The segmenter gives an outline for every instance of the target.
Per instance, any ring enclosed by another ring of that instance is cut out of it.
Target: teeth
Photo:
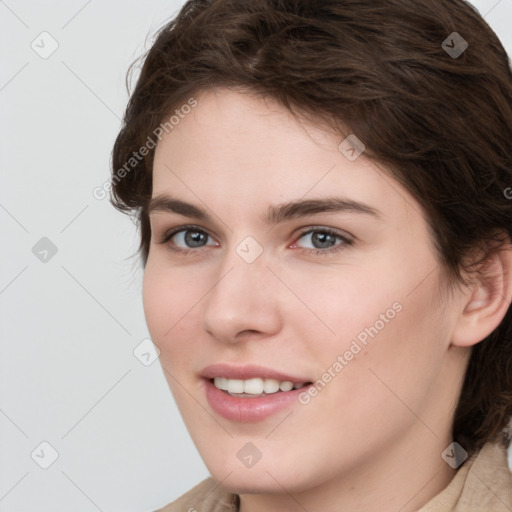
[[[290,381],[282,381],[279,386],[281,391],[289,391],[293,389],[293,383]]]
[[[228,380],[227,378],[219,377],[214,379],[214,383],[217,388],[223,390],[227,390],[228,388]]]
[[[271,394],[279,391],[280,387],[280,384],[278,380],[272,379],[265,379],[264,382],[264,392],[268,394]]]
[[[244,391],[244,382],[243,380],[235,379],[227,379],[227,391],[230,393],[243,393]]]
[[[231,394],[249,394],[254,395],[271,394],[280,391],[290,391],[293,389],[298,389],[304,385],[304,383],[300,383],[294,384],[290,381],[279,381],[275,379],[271,379],[253,378],[245,380],[235,379],[230,379],[222,377],[216,377],[214,380],[214,384],[218,389],[226,391]]]
[[[255,394],[259,394],[263,393],[264,389],[264,383],[262,379],[258,378],[252,378],[254,379],[250,379],[243,381],[243,391],[244,393]]]

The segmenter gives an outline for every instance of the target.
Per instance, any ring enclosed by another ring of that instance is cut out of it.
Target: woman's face
[[[298,492],[330,482],[349,482],[347,475],[370,474],[393,461],[398,472],[401,462],[437,459],[435,464],[445,465],[440,455],[449,442],[452,416],[465,360],[449,343],[460,306],[456,297],[440,296],[438,287],[440,270],[420,205],[400,184],[369,161],[354,140],[346,141],[317,127],[301,124],[278,104],[225,89],[214,89],[196,96],[197,102],[158,143],[154,161],[152,198],[163,198],[150,213],[152,236],[143,289],[145,315],[152,339],[161,352],[160,360],[171,389],[190,434],[213,477],[237,492]],[[245,390],[250,395],[231,396]]]

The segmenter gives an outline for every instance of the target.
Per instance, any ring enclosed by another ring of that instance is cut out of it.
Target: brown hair
[[[237,87],[277,100],[299,118],[303,114],[342,133],[346,126],[366,145],[365,155],[387,168],[387,172],[405,186],[424,208],[441,266],[455,282],[465,282],[461,270],[470,270],[464,262],[471,249],[497,239],[496,232],[512,238],[512,195],[506,192],[512,184],[512,74],[507,54],[496,35],[472,6],[462,0],[189,0],[176,17],[160,30],[152,47],[143,58],[144,63],[124,116],[124,122],[113,149],[111,203],[124,213],[135,211],[141,231],[140,253],[146,266],[151,235],[147,206],[152,193],[152,167],[155,141],[164,122],[166,131],[173,128],[168,116],[200,91],[217,86]],[[453,436],[470,454],[503,433],[512,414],[512,307],[495,331],[473,348],[453,423]],[[458,56],[449,49],[462,49],[456,31],[469,46]],[[132,156],[136,153],[148,153],[142,158]]]

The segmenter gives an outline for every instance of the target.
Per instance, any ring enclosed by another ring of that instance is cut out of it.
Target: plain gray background
[[[1,233],[3,242],[0,275],[1,340],[0,377],[0,511],[92,512],[97,511],[150,512],[169,502],[209,475],[186,432],[157,360],[147,366],[143,341],[149,337],[142,310],[142,271],[136,259],[127,259],[135,252],[139,239],[131,219],[117,212],[108,201],[94,198],[92,190],[108,181],[110,154],[127,99],[124,77],[129,64],[150,46],[153,32],[175,15],[183,1],[46,1],[0,0],[1,67],[0,72],[0,168],[1,172],[0,207]],[[479,0],[474,2],[512,55],[512,0]]]

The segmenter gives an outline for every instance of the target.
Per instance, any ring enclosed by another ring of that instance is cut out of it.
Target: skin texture
[[[351,162],[337,148],[343,138],[312,124],[301,123],[276,102],[219,87],[196,95],[199,104],[157,144],[153,173],[153,197],[165,193],[208,211],[212,222],[159,210],[151,214],[152,240],[143,283],[144,310],[151,337],[161,351],[160,360],[172,392],[192,438],[213,477],[230,491],[240,493],[242,512],[293,510],[415,511],[449,484],[455,472],[440,456],[451,440],[451,424],[471,346],[483,339],[499,324],[510,301],[510,251],[499,254],[493,261],[493,279],[443,293],[444,278],[419,203],[403,187],[363,155]],[[347,351],[358,334],[374,324],[396,302],[402,308],[306,406],[298,402],[258,423],[231,422],[216,414],[206,400],[201,370],[213,363],[256,364],[316,381]],[[380,211],[380,218],[356,212],[331,212],[302,216],[272,226],[263,221],[269,206],[299,199],[317,199],[335,196],[363,202]],[[202,247],[192,247],[187,255],[171,249],[188,249],[182,233],[161,244],[167,231],[190,223],[207,233]],[[354,241],[350,245],[334,237],[330,253],[316,254],[312,234],[300,235],[314,227],[320,232],[327,227]],[[264,249],[252,264],[243,260],[235,249],[249,235]],[[252,442],[263,455],[255,465],[247,469],[236,454],[247,442]]]

